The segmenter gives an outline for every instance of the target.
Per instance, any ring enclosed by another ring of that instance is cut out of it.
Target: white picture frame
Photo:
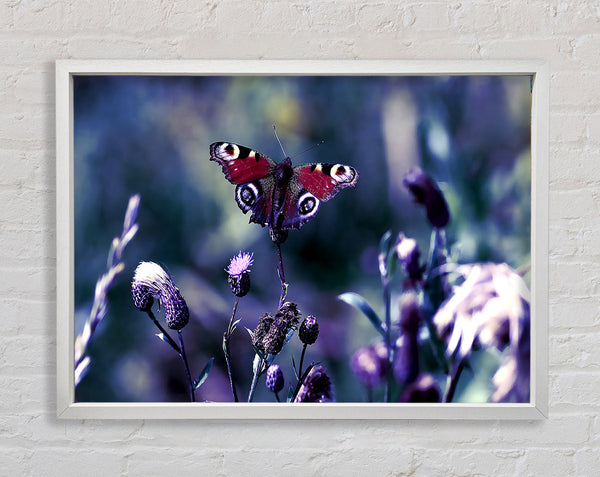
[[[378,61],[277,61],[217,60],[179,61],[59,60],[56,64],[56,174],[57,268],[57,417],[73,419],[540,419],[548,416],[548,148],[549,66],[543,61],[392,61],[386,60]],[[78,75],[132,75],[144,75],[528,75],[532,75],[531,188],[531,399],[529,403],[515,404],[468,404],[340,403],[318,404],[213,403],[81,403],[74,400],[74,267],[73,76]]]

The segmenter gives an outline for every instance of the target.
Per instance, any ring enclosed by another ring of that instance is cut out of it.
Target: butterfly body
[[[346,165],[317,163],[300,165],[293,167],[289,157],[278,163],[267,156],[244,146],[226,142],[216,142],[210,145],[211,160],[220,164],[226,178],[237,186],[235,196],[237,204],[244,213],[251,212],[250,222],[254,222],[263,226],[268,225],[273,232],[299,228],[315,216],[321,202],[327,201],[345,187],[355,186],[359,175],[355,169]]]

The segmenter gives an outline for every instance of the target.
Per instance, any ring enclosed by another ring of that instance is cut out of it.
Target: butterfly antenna
[[[287,155],[279,138],[277,133],[275,125],[273,125],[273,128],[274,134],[278,142],[283,153],[284,157],[287,157]]]
[[[323,144],[325,140],[321,140],[320,142],[314,145],[309,147],[306,149],[295,155],[291,158],[289,159],[292,159],[301,155]]]

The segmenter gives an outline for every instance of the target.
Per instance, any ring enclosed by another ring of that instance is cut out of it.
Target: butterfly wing
[[[315,164],[305,164],[295,167],[293,177],[289,184],[280,229],[298,229],[305,223],[312,219],[318,211],[320,202],[328,201],[344,188],[356,185],[359,175],[358,171],[350,166],[339,164],[313,163]]]
[[[210,160],[214,161],[220,164],[226,178],[232,183],[237,185],[252,182],[266,177],[273,172],[276,164],[271,158],[250,148],[233,143],[223,142],[216,142],[210,145]]]
[[[263,226],[267,224],[271,213],[272,205],[272,192],[274,185],[272,174],[277,164],[269,157],[250,148],[233,143],[225,142],[216,142],[210,145],[210,159],[220,164],[227,180],[236,185],[235,198],[239,208],[245,213],[252,211],[250,222],[254,222]]]

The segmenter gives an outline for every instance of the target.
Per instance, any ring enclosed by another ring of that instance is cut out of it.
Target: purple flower
[[[250,275],[249,277],[250,268],[253,263],[253,254],[251,253],[240,252],[231,259],[229,266],[225,271],[228,273],[228,282],[234,295],[241,297],[246,295],[250,288]]]
[[[333,385],[324,367],[319,365],[312,368],[302,384],[294,400],[295,403],[314,403],[333,402],[335,401],[335,397]]]
[[[353,355],[351,361],[351,368],[354,373],[367,387],[371,388],[379,384],[383,380],[386,370],[387,352],[382,342],[380,345],[377,345],[359,348]]]
[[[153,262],[141,262],[136,269],[135,272],[131,290],[134,304],[140,311],[150,311],[154,298],[158,299],[160,304],[165,308],[165,317],[167,324],[171,329],[180,330],[189,322],[189,310],[185,301],[179,290],[174,284],[169,274],[159,265]]]
[[[266,376],[266,382],[265,382],[267,389],[274,393],[277,393],[283,389],[284,383],[284,378],[283,374],[279,365],[272,365],[267,369]]]
[[[244,273],[249,272],[251,267],[253,263],[253,253],[240,252],[231,259],[229,266],[225,271],[231,276],[240,276]]]
[[[427,218],[433,227],[438,228],[442,228],[446,227],[450,220],[450,215],[447,203],[443,195],[435,181],[428,175],[418,168],[414,168],[406,174],[403,180],[404,187],[407,187],[415,202],[425,206]]]

